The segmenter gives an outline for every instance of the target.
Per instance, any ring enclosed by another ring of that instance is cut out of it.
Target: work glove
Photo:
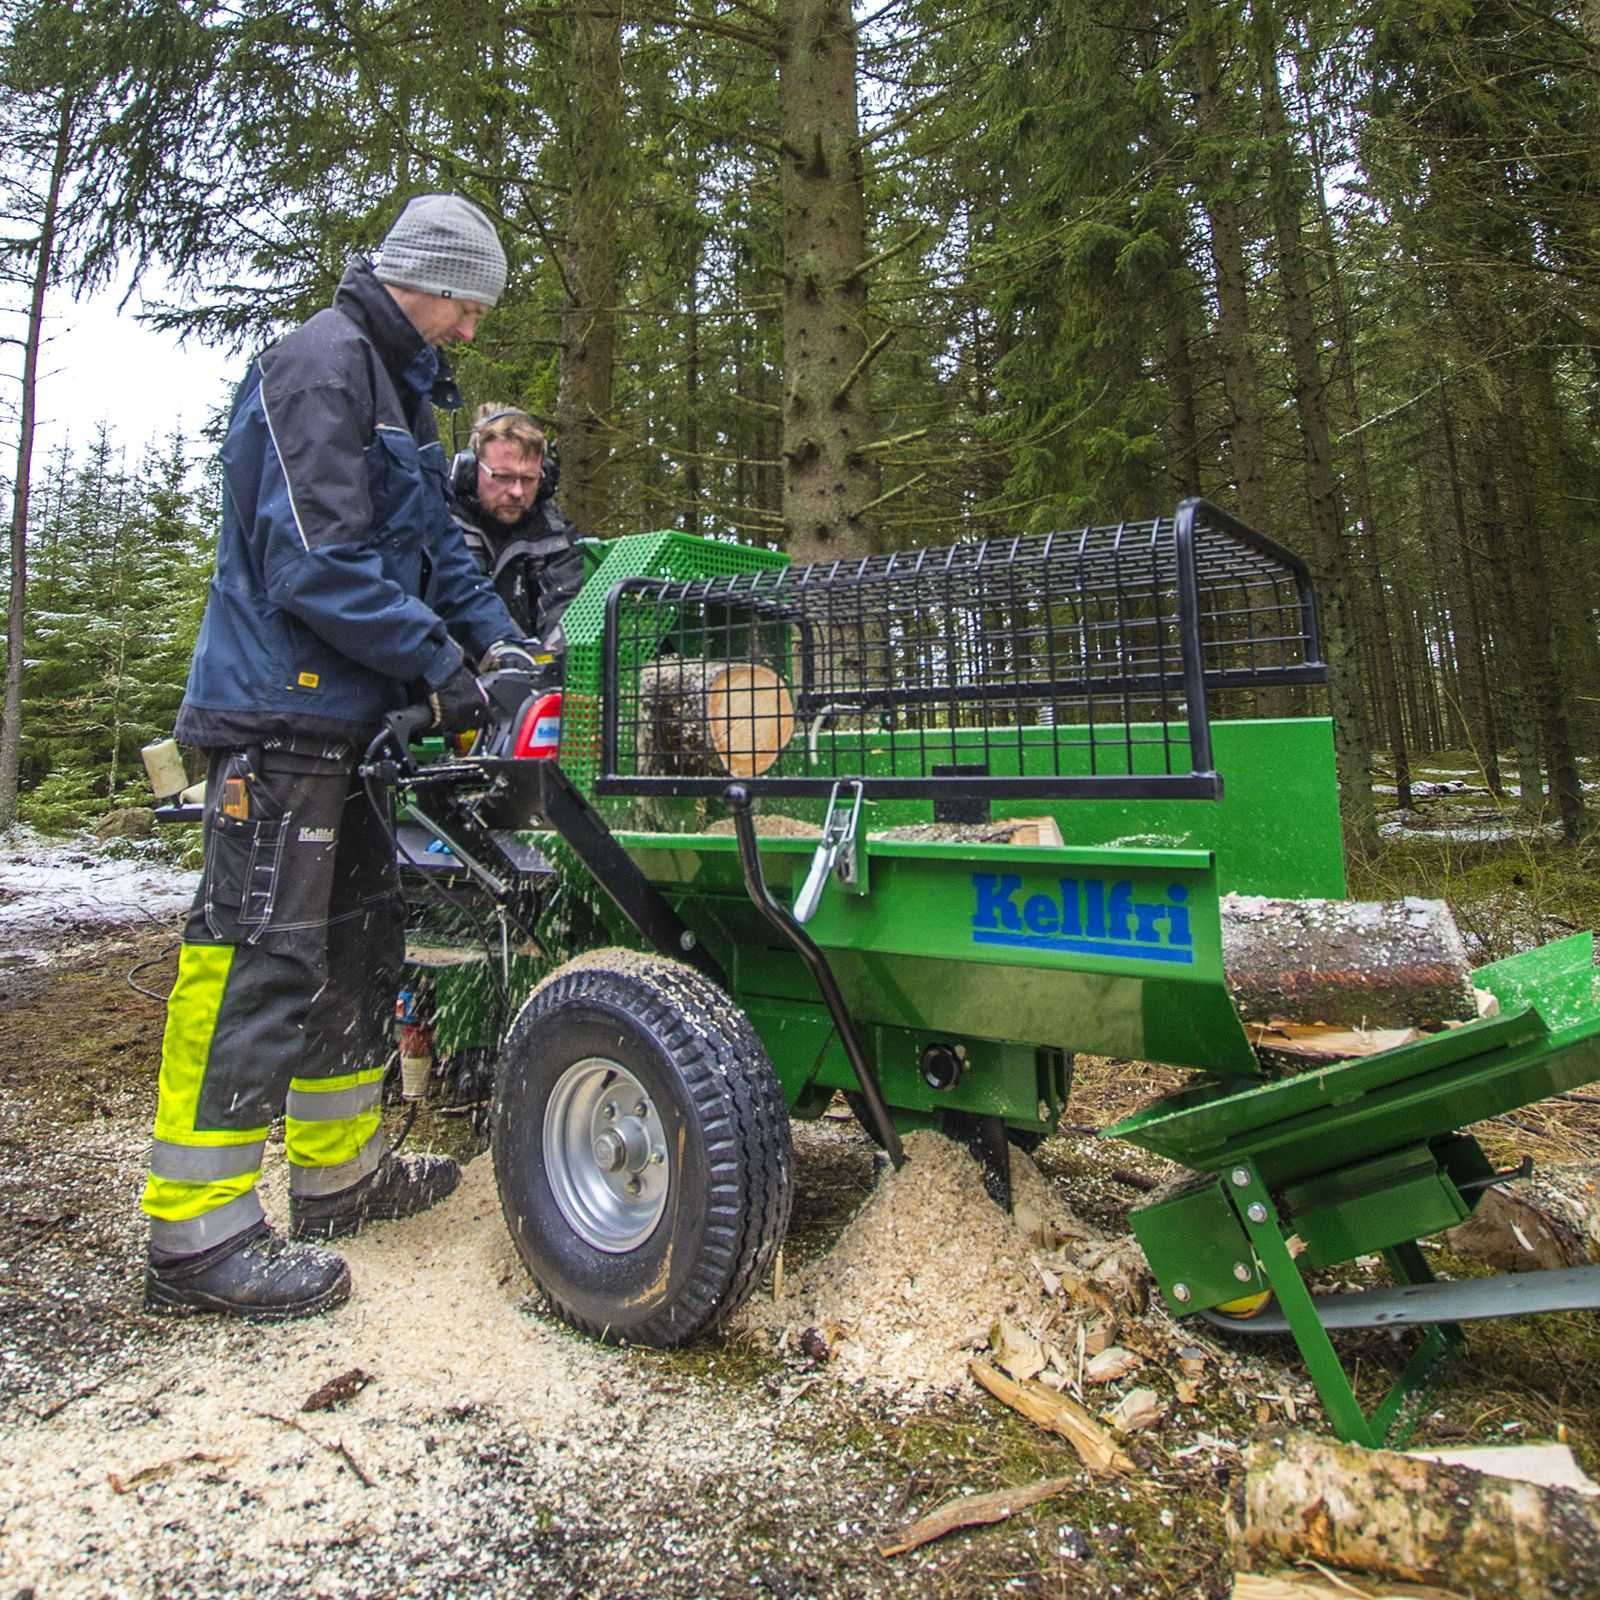
[[[537,639],[526,639],[520,640],[507,638],[492,644],[484,653],[478,664],[479,673],[506,669],[530,672],[537,668],[537,655],[542,654],[544,648]]]
[[[458,733],[482,726],[488,719],[488,699],[477,678],[466,665],[462,663],[449,678],[427,697],[435,717],[429,731],[450,734]]]

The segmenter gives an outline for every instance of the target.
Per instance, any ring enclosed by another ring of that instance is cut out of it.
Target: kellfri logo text
[[[974,942],[1189,964],[1194,958],[1187,905],[1188,889],[1180,884],[1168,884],[1162,899],[1136,900],[1130,880],[1061,877],[1050,892],[1025,891],[1021,875],[973,873],[974,906],[972,925]]]

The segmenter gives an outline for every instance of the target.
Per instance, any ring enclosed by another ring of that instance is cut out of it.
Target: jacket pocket
[[[445,517],[441,478],[427,471],[413,436],[401,429],[380,426],[367,453],[372,514],[372,539],[379,550],[386,575],[401,585],[409,595],[420,594],[424,545],[427,530]]]

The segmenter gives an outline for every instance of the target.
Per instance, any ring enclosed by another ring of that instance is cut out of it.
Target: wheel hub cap
[[[557,1205],[568,1224],[591,1246],[611,1254],[634,1249],[651,1235],[665,1207],[670,1178],[664,1129],[655,1105],[639,1080],[617,1063],[603,1058],[587,1058],[570,1066],[557,1082],[546,1109],[543,1134],[544,1167]]]

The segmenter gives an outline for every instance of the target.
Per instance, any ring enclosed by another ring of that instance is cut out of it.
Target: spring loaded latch
[[[813,856],[810,868],[793,905],[792,916],[801,924],[808,922],[818,907],[830,874],[835,872],[842,883],[852,886],[857,880],[856,840],[865,786],[858,780],[836,782],[832,787],[820,842]],[[853,802],[841,803],[841,790],[854,790]]]

